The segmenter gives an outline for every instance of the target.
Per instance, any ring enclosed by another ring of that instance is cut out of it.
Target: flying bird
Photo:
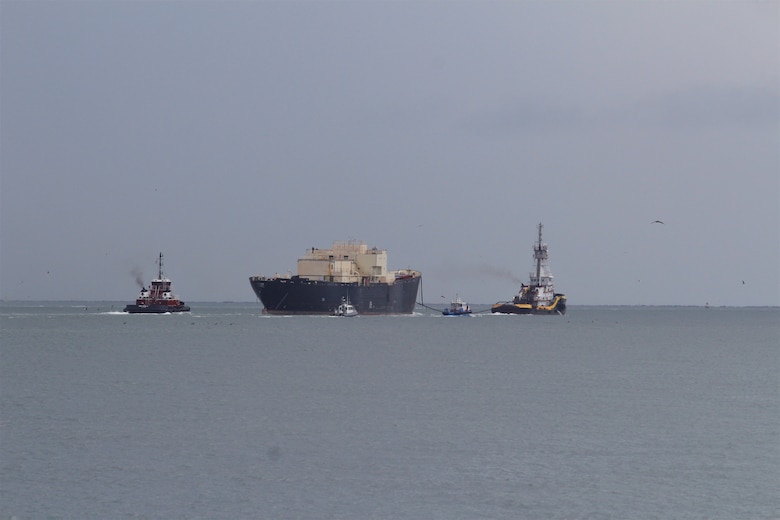
[[[655,220],[650,223],[666,224],[663,221],[657,220]]]

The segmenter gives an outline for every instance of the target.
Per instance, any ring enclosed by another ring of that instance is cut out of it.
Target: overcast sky
[[[292,271],[307,247],[329,247],[334,240],[356,239],[388,250],[389,267],[422,270],[425,303],[447,303],[456,293],[472,304],[510,299],[529,276],[537,223],[543,222],[557,291],[567,293],[570,304],[780,305],[780,2],[494,1],[1,1],[0,6],[1,119],[0,298],[7,300],[133,300],[136,295],[135,270],[150,280],[160,251],[176,292],[187,301],[255,301],[247,277]]]

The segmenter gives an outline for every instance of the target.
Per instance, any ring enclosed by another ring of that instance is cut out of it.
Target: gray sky
[[[137,291],[133,270],[151,279],[160,250],[176,292],[187,301],[254,301],[248,276],[296,270],[296,259],[310,247],[329,247],[334,240],[357,239],[388,250],[390,267],[422,270],[425,303],[445,303],[457,293],[471,304],[510,299],[530,271],[537,222],[543,222],[557,291],[567,293],[570,304],[780,305],[780,6],[777,2],[319,1],[26,2],[3,0],[0,4],[1,115],[0,297],[6,300],[133,299]]]

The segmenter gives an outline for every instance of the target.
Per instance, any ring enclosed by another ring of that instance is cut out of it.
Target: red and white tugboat
[[[158,275],[156,279],[151,280],[150,288],[142,287],[139,297],[136,300],[135,304],[129,304],[124,308],[124,312],[131,313],[155,313],[157,314],[179,312],[189,312],[191,308],[171,292],[171,280],[163,277],[163,256],[160,252],[158,264]]]

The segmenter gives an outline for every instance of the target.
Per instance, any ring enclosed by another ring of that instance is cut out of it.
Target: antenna
[[[540,278],[541,274],[541,261],[542,257],[541,253],[542,247],[542,224],[541,221],[538,225],[538,241],[535,249],[536,269],[536,277],[537,285],[542,283],[541,282]]]

